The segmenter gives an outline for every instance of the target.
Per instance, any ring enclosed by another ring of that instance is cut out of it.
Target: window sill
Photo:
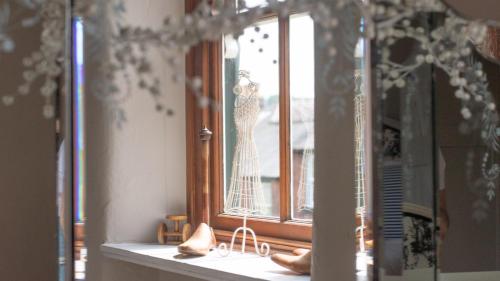
[[[310,276],[298,275],[293,273],[272,262],[269,258],[263,258],[253,254],[248,254],[232,253],[229,258],[220,257],[215,250],[205,257],[187,258],[178,258],[177,246],[133,243],[120,243],[118,244],[105,244],[101,245],[101,251],[103,255],[109,258],[128,262],[152,268],[211,281],[223,281],[227,280],[236,281],[266,281],[270,280],[297,281],[310,281]]]

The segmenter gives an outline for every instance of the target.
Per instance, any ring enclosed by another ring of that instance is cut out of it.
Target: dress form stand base
[[[221,256],[226,257],[230,255],[233,252],[235,239],[238,232],[242,231],[243,236],[242,238],[241,253],[245,253],[247,233],[248,231],[252,236],[255,250],[257,255],[264,257],[269,255],[270,251],[270,247],[268,243],[262,243],[259,248],[257,240],[255,233],[251,228],[247,227],[247,215],[245,215],[243,221],[243,226],[236,229],[233,233],[229,250],[226,243],[221,243],[218,247],[218,252]]]

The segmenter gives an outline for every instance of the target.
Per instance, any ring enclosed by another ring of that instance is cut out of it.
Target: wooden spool
[[[158,225],[157,234],[158,242],[161,244],[179,244],[188,240],[191,234],[191,225],[188,223],[184,223],[182,227],[182,232],[180,226],[182,222],[187,220],[187,215],[167,215],[166,217],[167,221],[172,221],[174,224],[174,230],[170,232],[169,231],[166,223],[162,222]]]

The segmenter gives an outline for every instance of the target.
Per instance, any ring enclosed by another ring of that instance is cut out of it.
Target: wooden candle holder
[[[204,126],[200,131],[201,149],[201,156],[202,186],[202,192],[203,192],[202,196],[203,204],[202,211],[201,216],[202,214],[201,222],[205,223],[210,226],[210,204],[209,185],[210,177],[209,179],[210,160],[209,162],[210,154],[210,141],[212,136],[212,132],[208,128]]]

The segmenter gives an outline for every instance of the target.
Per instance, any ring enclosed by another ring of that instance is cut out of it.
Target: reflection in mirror
[[[81,18],[72,18],[71,43],[70,47],[71,63],[69,69],[72,83],[68,90],[58,92],[57,99],[58,109],[56,113],[57,135],[57,183],[58,231],[59,281],[72,280],[80,281],[85,279],[85,273],[87,253],[84,238],[86,217],[85,210],[85,194],[86,190],[85,171],[84,99],[84,26]]]
[[[439,188],[435,195],[439,197],[437,209],[440,227],[438,249],[438,263],[441,280],[464,280],[473,281],[500,280],[500,200],[498,196],[489,196],[486,187],[487,183],[482,174],[490,167],[480,165],[487,150],[481,137],[480,118],[465,123],[458,113],[461,107],[460,102],[453,98],[454,89],[447,84],[444,72],[438,71],[435,77],[436,91],[436,143],[439,154],[436,158],[440,164],[439,175]],[[483,70],[489,78],[489,88],[495,101],[498,102],[500,95],[500,65],[491,61],[491,57],[484,58],[482,52],[472,54],[469,63],[476,64],[480,62],[483,66]],[[488,160],[488,165],[497,160],[493,158]]]
[[[379,234],[380,249],[379,280],[433,280],[436,261],[434,247],[435,243],[434,230],[435,221],[433,209],[434,203],[434,185],[433,178],[434,170],[433,159],[432,92],[432,66],[424,65],[408,75],[405,79],[406,87],[398,88],[393,88],[383,94],[386,98],[381,101],[381,129],[383,154],[378,169],[381,173],[379,185],[379,213],[382,218],[382,230]],[[391,46],[391,59],[399,63],[414,57],[419,54],[414,41],[404,40]],[[426,24],[427,18],[423,16],[418,20],[422,27]]]
[[[451,85],[449,75],[439,68],[424,64],[404,77],[402,87],[394,87],[382,94],[379,110],[380,129],[382,154],[375,169],[380,174],[378,178],[378,212],[382,230],[378,235],[379,280],[447,280],[452,281],[464,280],[471,281],[500,280],[500,201],[491,190],[491,185],[499,184],[488,166],[495,163],[494,155],[484,143],[484,118],[498,118],[480,114],[465,121],[462,112],[465,105],[459,99],[461,92]],[[477,52],[464,55],[462,64],[476,69],[474,75],[481,77],[484,71],[489,78],[489,87],[495,102],[500,94],[500,82],[490,77],[500,77],[500,65],[495,63],[495,57],[498,51],[498,31],[490,28],[485,46],[479,46]],[[411,40],[401,40],[390,47],[391,60],[397,63],[415,59],[420,53]],[[422,15],[416,20],[426,33],[442,21],[442,14]],[[391,76],[390,71],[378,83]],[[380,54],[384,55],[383,46],[379,45]],[[485,158],[487,163],[481,164]]]
[[[265,0],[247,0],[243,1],[239,0],[232,0],[234,1],[234,5],[239,9],[244,11],[247,9],[246,8],[265,7],[270,4],[268,3],[271,1]],[[285,0],[278,0],[276,1],[283,2],[287,0]],[[229,2],[233,2],[231,1],[227,1],[226,3]]]
[[[372,188],[371,180],[369,169],[371,166],[371,158],[368,157],[369,145],[367,136],[372,132],[367,121],[370,113],[369,109],[369,82],[368,78],[370,74],[369,65],[368,46],[368,42],[365,38],[360,38],[357,43],[354,51],[355,63],[355,85],[354,108],[354,141],[355,163],[355,203],[356,201],[355,217],[356,261],[357,281],[372,280],[373,250],[374,239],[373,234],[373,221]]]
[[[85,167],[85,150],[84,117],[85,117],[84,102],[84,26],[81,20],[77,18],[74,20],[73,39],[73,91],[72,95],[73,105],[73,110],[72,114],[73,118],[73,147],[72,151],[73,155],[73,194],[74,228],[73,232],[74,242],[74,276],[75,280],[85,280],[85,266],[87,254],[85,243],[85,224],[86,220],[85,203],[86,184]]]

